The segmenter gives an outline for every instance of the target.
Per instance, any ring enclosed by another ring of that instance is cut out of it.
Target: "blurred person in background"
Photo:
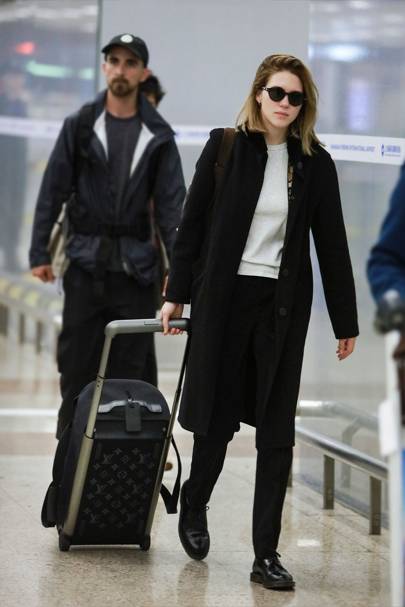
[[[3,267],[7,272],[14,273],[20,272],[21,268],[18,257],[19,236],[23,220],[27,172],[27,142],[25,137],[6,134],[0,132],[0,165],[1,169],[0,190],[1,219],[0,224],[0,245],[3,255]],[[27,114],[27,106],[25,86],[25,73],[22,67],[11,62],[0,68],[0,116],[15,118],[25,118]]]
[[[154,74],[150,74],[144,81],[140,83],[140,92],[144,94],[149,102],[153,105],[153,107],[157,108],[162,100],[166,93],[163,89],[161,84],[158,78]]]
[[[70,232],[66,251],[70,264],[63,278],[65,296],[62,329],[58,343],[58,362],[62,399],[58,418],[57,439],[72,418],[75,398],[84,386],[96,377],[104,338],[104,327],[110,320],[155,317],[155,287],[158,265],[150,214],[150,199],[154,199],[154,216],[169,256],[179,221],[185,190],[182,168],[172,129],[143,95],[139,95],[139,86],[150,74],[148,67],[149,53],[144,40],[130,34],[123,34],[114,37],[102,50],[105,60],[103,67],[107,87],[94,101],[66,119],[47,166],[39,193],[33,227],[30,260],[33,275],[45,282],[54,280],[50,257],[47,248],[52,227],[58,216],[63,203],[74,193],[74,199],[68,206]],[[157,373],[153,334],[117,336],[113,344],[107,377],[139,379],[157,385]]]

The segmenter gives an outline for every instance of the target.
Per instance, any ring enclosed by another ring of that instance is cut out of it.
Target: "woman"
[[[168,319],[182,316],[183,304],[192,301],[192,334],[189,360],[179,417],[181,425],[195,434],[190,477],[182,486],[179,536],[190,558],[203,559],[209,551],[206,505],[223,466],[227,445],[242,421],[256,426],[257,465],[253,514],[253,542],[255,557],[250,580],[262,583],[266,588],[289,589],[294,587],[294,579],[281,564],[276,551],[280,532],[282,510],[294,445],[294,420],[304,348],[312,301],[312,277],[309,233],[313,234],[320,266],[327,305],[335,335],[338,340],[337,357],[341,361],[352,353],[358,331],[354,284],[341,208],[336,171],[333,161],[314,134],[317,92],[310,73],[299,59],[288,55],[273,55],[266,58],[259,67],[248,98],[239,115],[232,151],[225,168],[222,183],[215,194],[214,167],[223,135],[223,129],[213,130],[198,162],[174,248],[166,298],[160,315],[168,334]]]

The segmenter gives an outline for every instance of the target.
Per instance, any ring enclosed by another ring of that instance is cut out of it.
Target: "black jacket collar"
[[[154,135],[160,138],[160,137],[169,138],[174,137],[175,133],[170,126],[147,100],[143,94],[139,94],[138,103],[138,112],[141,120]],[[96,119],[105,109],[107,90],[105,89],[98,94],[95,100],[96,114]]]

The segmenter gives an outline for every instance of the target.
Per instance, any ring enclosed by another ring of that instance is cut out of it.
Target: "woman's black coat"
[[[187,303],[191,300],[192,337],[188,366],[178,420],[184,428],[202,435],[207,433],[215,401],[215,393],[221,358],[226,355],[226,344],[223,339],[228,311],[232,303],[233,287],[262,185],[267,157],[267,149],[263,134],[238,132],[219,188],[215,194],[214,168],[224,129],[214,129],[202,153],[188,196],[173,252],[171,269],[166,297],[170,302]],[[288,138],[289,164],[294,168],[285,239],[275,299],[275,317],[274,354],[268,374],[268,398],[259,411],[248,406],[244,409],[250,412],[250,419],[240,420],[259,427],[266,419],[271,421],[266,437],[269,446],[278,447],[292,445],[294,441],[294,420],[299,388],[305,340],[310,316],[313,288],[309,235],[312,230],[321,272],[326,301],[336,339],[356,336],[358,331],[354,283],[341,207],[336,170],[330,155],[318,144],[312,156],[304,155],[299,139]]]

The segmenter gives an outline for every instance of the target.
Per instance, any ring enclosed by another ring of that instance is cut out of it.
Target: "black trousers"
[[[215,408],[210,423],[210,429],[206,436],[194,435],[194,447],[187,495],[192,506],[201,507],[207,504],[223,466],[228,443],[240,426],[239,421],[246,418],[254,419],[256,411],[265,404],[267,409],[266,424],[271,422],[271,403],[263,403],[266,391],[266,380],[274,342],[274,298],[276,283],[274,279],[238,276],[225,332],[224,353],[217,386]],[[253,512],[253,544],[256,557],[265,558],[276,550],[280,536],[282,512],[292,458],[292,445],[273,449],[266,440],[266,425],[262,424],[256,431],[257,458]]]
[[[64,304],[62,330],[59,338],[57,355],[62,401],[58,416],[57,439],[73,416],[74,400],[85,385],[95,379],[99,366],[104,337],[104,327],[109,321],[136,318],[150,318],[155,316],[155,296],[154,285],[147,287],[140,287],[133,278],[128,276],[123,272],[107,272],[105,276],[104,290],[101,295],[96,293],[92,276],[75,265],[71,264],[64,277],[65,300]],[[141,379],[157,386],[157,370],[153,334],[115,336],[113,343],[106,375],[110,378],[118,378]]]

